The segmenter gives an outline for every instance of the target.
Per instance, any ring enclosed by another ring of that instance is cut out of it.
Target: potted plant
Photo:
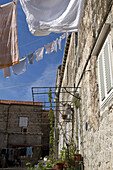
[[[55,165],[55,169],[58,170],[63,170],[64,165],[64,161],[60,158],[56,160]]]
[[[78,149],[74,155],[74,159],[77,163],[78,162],[82,161],[82,157],[80,153],[79,155],[79,151]]]
[[[74,161],[79,162],[83,159],[82,158],[81,154],[79,154],[79,150],[77,149],[74,141],[72,141],[69,147],[69,152],[70,158],[76,160]]]

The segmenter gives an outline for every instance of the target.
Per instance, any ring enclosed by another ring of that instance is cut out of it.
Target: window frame
[[[19,127],[23,128],[27,128],[28,126],[28,117],[26,116],[19,116]],[[23,120],[23,121],[22,123],[21,120],[22,122],[21,118],[22,119],[26,119],[27,123],[25,124],[23,124],[23,122],[26,120]]]
[[[112,48],[112,42],[111,31],[107,36],[103,45],[98,55],[98,69],[99,85],[99,89],[100,103],[100,107],[102,107],[109,101],[113,98],[113,67],[112,63],[113,61],[112,57],[113,53]],[[109,68],[110,78],[111,84],[111,88],[109,92],[107,92],[107,84],[106,80],[107,78],[106,74],[107,76],[105,65],[105,55],[104,50],[107,43],[108,49],[108,56],[107,56],[109,59]],[[102,99],[101,79],[103,77],[101,77],[102,75],[100,75],[100,69],[99,62],[101,56],[102,58],[102,62],[103,74],[104,89],[105,97],[106,98]]]

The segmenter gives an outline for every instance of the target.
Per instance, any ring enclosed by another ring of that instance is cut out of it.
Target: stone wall
[[[42,115],[41,108],[40,106],[35,107],[28,105],[10,105],[8,119],[8,145],[20,145],[24,144],[31,145],[40,145],[41,143],[41,135],[42,131],[41,124],[42,120],[41,119]],[[22,117],[26,117],[28,118],[28,122],[27,131],[26,133],[22,132],[22,128],[20,127],[19,126],[19,118]]]
[[[42,150],[43,156],[49,155],[49,138],[50,126],[49,122],[50,123],[49,117],[48,116],[49,110],[43,110],[42,117],[42,132],[43,130],[42,139]]]
[[[43,152],[44,148],[44,146],[42,145],[46,144],[46,152],[48,155],[49,147],[49,124],[49,120],[47,120],[48,115],[49,111],[47,109],[46,111],[42,109],[42,103],[38,102],[36,103],[38,104],[34,104],[31,102],[23,102],[22,104],[22,102],[10,101],[10,103],[3,101],[4,102],[0,103],[0,150],[3,149],[9,148],[18,149],[26,148],[30,146],[32,147],[33,155],[32,159],[29,155],[27,158],[25,154],[24,158],[23,156],[20,156],[21,162],[21,166],[25,166],[26,162],[31,162],[31,164],[37,163],[38,160]],[[24,117],[28,118],[28,123],[27,127],[20,127],[19,122],[20,117]],[[45,136],[46,134],[46,138]]]
[[[7,125],[6,127],[7,119],[7,110],[8,106],[6,105],[0,105],[0,148],[2,148],[3,146],[3,148],[7,146],[6,132],[6,129]]]
[[[109,169],[109,170],[113,169],[113,156],[112,152],[113,148],[112,144],[113,140],[112,117],[113,115],[113,101],[110,101],[110,103],[106,105],[107,106],[102,109],[100,108],[99,95],[98,69],[97,64],[98,56],[92,56],[88,63],[80,83],[81,91],[80,89],[81,99],[81,112],[82,116],[81,137],[83,136],[82,144],[81,145],[81,152],[83,156],[84,160],[84,164],[85,170],[105,170]],[[79,31],[79,49],[80,65],[77,71],[77,72],[75,80],[77,84],[80,77],[80,76],[87,59],[90,54],[94,42],[99,33],[102,23],[104,20],[104,18],[108,11],[109,7],[109,2],[104,0],[96,1],[92,1],[88,0],[90,1],[84,1],[84,5],[82,18]],[[108,13],[108,18],[112,18],[112,12]],[[88,130],[85,129],[86,121],[88,124]]]
[[[72,33],[68,52],[64,72],[61,87],[67,87],[72,86],[70,87],[75,87],[79,84],[78,92],[79,92],[81,98],[80,103],[81,103],[79,108],[74,107],[74,117],[73,138],[77,144],[80,149],[80,153],[82,154],[84,162],[84,170],[113,170],[113,152],[112,154],[113,147],[112,142],[113,144],[113,99],[102,108],[100,106],[99,86],[98,73],[98,56],[91,56],[91,51],[96,40],[99,35],[102,28],[103,23],[113,21],[113,7],[109,11],[111,0],[84,0],[83,11],[80,26],[78,33],[78,47],[75,46],[75,33]],[[59,101],[61,98],[73,101],[73,97],[68,93],[66,94],[59,94]],[[61,135],[59,141],[59,145],[61,148],[62,139]],[[78,132],[79,122],[80,124],[80,137]],[[69,82],[67,84],[67,73],[69,74],[68,77]],[[85,65],[87,61],[87,67],[83,71]],[[61,116],[59,121],[63,122],[62,121]],[[86,128],[86,123],[88,124],[88,128]],[[69,70],[67,72],[67,65]],[[72,107],[72,101],[70,104]],[[79,121],[78,116],[80,119]],[[80,84],[79,82],[80,79]]]

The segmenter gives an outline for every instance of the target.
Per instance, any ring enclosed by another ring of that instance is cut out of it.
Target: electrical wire
[[[6,87],[0,88],[0,90],[12,88],[23,86],[32,84],[38,82],[47,81],[54,80],[52,79],[46,79],[44,80],[36,81],[29,83],[22,84],[13,86]]]

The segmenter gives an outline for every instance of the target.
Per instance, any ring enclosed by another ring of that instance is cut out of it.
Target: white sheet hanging
[[[40,48],[39,49],[35,51],[36,57],[37,55],[36,61],[42,60],[43,58],[44,47]]]
[[[32,54],[27,55],[29,65],[30,64],[34,64],[34,53],[30,53]]]
[[[57,53],[57,38],[56,40],[52,42],[52,46],[51,51],[56,51]]]
[[[5,67],[7,68],[3,68],[3,72],[4,78],[9,78],[11,75],[10,67]]]
[[[27,57],[26,56],[24,57],[19,60],[19,64],[13,65],[12,68],[12,72],[16,75],[18,75],[24,73],[27,69]]]
[[[45,54],[49,54],[53,52],[52,45],[53,47],[52,43],[53,45],[53,42],[49,43],[48,44],[44,46],[46,50]]]
[[[41,0],[20,0],[23,10],[24,11],[26,15],[26,19],[29,27],[30,32],[36,36],[47,35],[51,32],[70,32],[77,31],[79,25],[82,8],[83,0]]]

